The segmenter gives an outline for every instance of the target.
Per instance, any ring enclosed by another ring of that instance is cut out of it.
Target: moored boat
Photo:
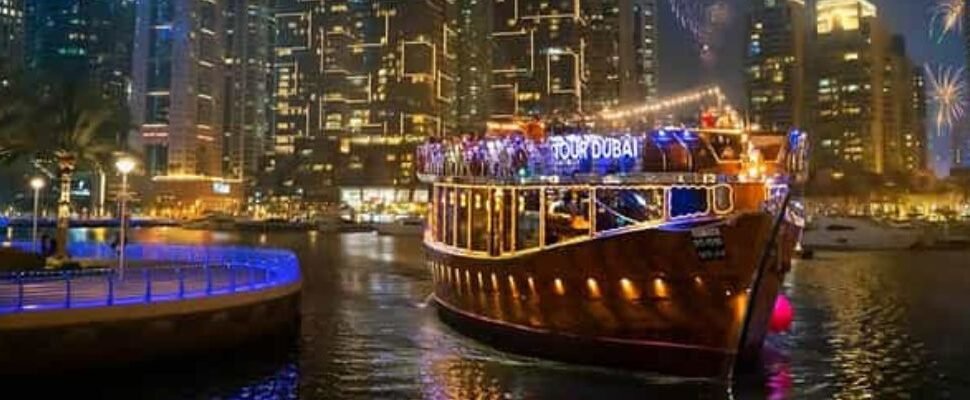
[[[407,217],[396,218],[392,221],[387,223],[374,224],[374,228],[379,235],[396,236],[416,236],[421,237],[424,233],[424,226],[425,222],[423,218],[415,216],[405,216]]]
[[[773,135],[733,131],[696,131],[681,129],[663,129],[643,133],[619,135],[572,134],[532,140],[517,136],[450,143],[429,143],[418,150],[419,177],[433,187],[425,241],[439,315],[457,330],[501,348],[532,355],[583,363],[620,366],[691,376],[726,376],[737,360],[757,357],[766,334],[771,313],[801,230],[800,207],[791,206],[791,186],[805,178],[806,137],[801,133]]]
[[[859,217],[840,217],[818,216],[813,218],[806,228],[801,243],[803,247],[815,250],[869,251],[913,249],[929,242],[931,238],[926,231],[909,222],[880,222],[869,218]]]

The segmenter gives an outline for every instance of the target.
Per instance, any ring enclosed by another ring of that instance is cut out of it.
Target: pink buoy
[[[784,294],[779,294],[776,298],[776,300],[769,326],[770,331],[774,333],[781,333],[789,330],[792,324],[794,311],[790,302]]]

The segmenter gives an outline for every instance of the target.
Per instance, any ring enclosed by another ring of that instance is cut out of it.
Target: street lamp
[[[125,260],[126,232],[127,224],[126,218],[127,214],[126,205],[128,194],[128,174],[134,170],[136,162],[133,158],[125,156],[117,160],[115,164],[116,168],[122,175],[122,182],[121,191],[119,195],[120,201],[120,215],[119,252],[119,274],[122,274],[124,270]]]
[[[36,253],[37,249],[38,217],[39,209],[39,192],[45,185],[45,181],[39,177],[34,177],[29,181],[30,186],[33,190],[33,207],[32,230],[32,237],[31,235],[33,249]]]

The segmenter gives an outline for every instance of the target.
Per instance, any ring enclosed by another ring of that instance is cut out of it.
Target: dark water
[[[421,242],[416,238],[381,237],[371,234],[326,235],[313,233],[219,233],[157,228],[134,233],[136,241],[179,243],[233,243],[290,248],[299,254],[305,274],[302,329],[299,338],[258,344],[224,354],[75,376],[59,387],[82,397],[154,398],[473,399],[820,398],[968,398],[970,394],[970,320],[970,253],[946,252],[876,253],[823,253],[811,262],[798,262],[785,289],[796,308],[792,332],[771,338],[762,371],[743,374],[734,382],[688,380],[622,371],[574,366],[501,353],[462,337],[440,323],[425,302],[431,288],[429,276],[423,268]],[[102,230],[75,230],[75,240],[103,240],[108,234]]]

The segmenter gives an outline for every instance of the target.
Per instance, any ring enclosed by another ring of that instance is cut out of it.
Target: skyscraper
[[[316,138],[323,139],[320,115],[321,94],[319,85],[323,72],[321,68],[323,28],[321,22],[324,5],[323,1],[279,0],[272,7],[275,23],[272,57],[270,133],[263,162],[264,178],[261,186],[274,196],[289,196],[305,190],[301,187],[310,184],[319,187],[333,185],[332,176],[324,176],[323,160],[313,160],[319,156],[311,152],[317,147]],[[313,170],[319,170],[315,177],[307,177],[303,185],[296,185],[297,175],[312,175]],[[298,142],[301,148],[311,150],[310,154],[297,153]]]
[[[917,67],[912,69],[911,95],[912,121],[909,132],[904,134],[902,144],[904,149],[903,168],[907,171],[913,171],[926,170],[929,166],[928,141],[926,125],[927,119],[927,107],[926,78],[921,68]]]
[[[455,62],[458,45],[456,29],[449,23],[454,20],[454,3],[446,0],[428,0],[412,2],[381,0],[366,2],[335,0],[327,3],[323,13],[321,109],[322,137],[317,147],[303,151],[320,153],[321,165],[310,166],[326,173],[332,171],[333,180],[340,189],[342,201],[353,203],[375,197],[405,199],[416,184],[413,173],[414,146],[430,137],[446,135],[456,130]],[[382,194],[365,194],[364,188],[383,190]]]
[[[880,174],[884,172],[886,137],[885,115],[888,106],[882,93],[885,77],[883,73],[889,37],[877,15],[877,8],[867,0],[818,0],[817,6],[815,67],[817,90],[813,103],[816,111],[813,140],[814,166],[817,170],[829,172],[835,175],[868,172]]]
[[[494,45],[492,73],[492,115],[496,118],[519,118],[534,115],[549,119],[571,120],[615,106],[644,101],[656,92],[657,51],[656,2],[651,0],[590,0],[553,3],[535,0],[494,2],[492,38]]]
[[[879,17],[877,8],[867,0],[820,0],[817,4],[816,39],[813,65],[817,87],[812,98],[815,122],[813,126],[813,167],[822,174],[830,174],[834,177],[865,174],[904,174],[916,172],[925,165],[924,153],[926,144],[924,124],[925,110],[922,78],[907,54],[905,41],[902,36],[889,34]]]
[[[132,115],[139,132],[136,142],[143,148],[148,172],[153,176],[197,176],[222,177],[222,113],[225,33],[222,11],[215,0],[160,0],[139,2],[137,12],[139,22],[135,34],[133,77]]]
[[[6,77],[6,71],[20,66],[22,62],[23,54],[24,18],[23,0],[0,0],[0,82]]]
[[[266,137],[269,133],[270,90],[272,57],[271,39],[276,25],[267,0],[225,0],[226,39],[223,140],[222,170],[227,177],[250,181],[260,172],[261,161],[266,152]]]
[[[485,0],[457,0],[454,25],[458,33],[457,48],[457,57],[456,108],[458,123],[458,131],[464,133],[484,132],[490,113],[492,47],[489,37],[493,23],[492,2]]]
[[[923,126],[924,120],[920,114],[920,105],[916,103],[926,98],[920,92],[921,76],[918,69],[908,57],[905,38],[900,35],[894,35],[891,39],[884,63],[883,72],[883,87],[881,91],[887,110],[884,114],[884,122],[886,135],[885,144],[885,172],[910,173],[923,169],[923,155],[925,144],[925,130]]]
[[[770,130],[806,129],[808,124],[808,110],[806,106],[807,80],[806,51],[810,34],[805,4],[800,0],[756,0],[748,22],[748,30],[745,50],[746,84],[750,122]]]
[[[21,0],[26,2],[25,36],[26,40],[26,59],[28,67],[33,70],[49,71],[56,74],[70,74],[74,77],[88,79],[100,85],[106,93],[122,101],[126,98],[130,83],[132,37],[134,24],[134,2],[130,0],[70,0],[58,1],[36,0]]]

